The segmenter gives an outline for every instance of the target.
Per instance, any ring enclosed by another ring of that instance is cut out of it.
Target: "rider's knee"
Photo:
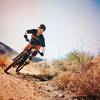
[[[32,54],[33,57],[37,55],[37,51],[34,51]]]

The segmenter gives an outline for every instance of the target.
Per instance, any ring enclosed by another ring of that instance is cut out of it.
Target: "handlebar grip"
[[[26,39],[29,37],[25,34],[24,37]]]

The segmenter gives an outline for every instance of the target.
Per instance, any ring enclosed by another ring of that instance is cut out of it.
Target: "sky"
[[[47,29],[44,33],[44,35],[46,43],[46,49],[44,58],[49,59],[53,59],[65,57],[66,55],[67,54],[75,49],[83,50],[87,52],[97,55],[99,51],[100,53],[100,0],[0,0],[0,41],[7,44],[8,45],[14,49],[19,52],[21,52],[26,45],[28,44],[23,37],[25,31],[29,29],[36,28],[41,24],[45,24],[47,28]]]

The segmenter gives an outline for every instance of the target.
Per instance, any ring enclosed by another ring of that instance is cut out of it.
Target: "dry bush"
[[[77,79],[78,83],[79,81],[79,86],[82,92],[87,95],[90,96],[100,96],[100,64],[96,65],[90,69],[85,73],[81,73]]]
[[[71,79],[71,73],[61,72],[63,73],[59,73],[58,77],[54,80],[54,84],[60,89],[64,89],[68,87],[67,86]]]
[[[59,60],[54,60],[52,64],[52,67],[53,65],[55,69],[61,71],[66,71],[67,69],[66,65],[63,59],[57,59]]]
[[[0,66],[5,66],[5,62],[6,58],[5,56],[0,56]]]
[[[78,90],[78,83],[76,79],[76,75],[70,72],[60,72],[58,76],[54,81],[54,85],[58,87],[58,89],[69,90],[67,91],[73,92],[77,92]]]
[[[9,65],[10,63],[11,65],[12,60],[10,59],[5,55],[1,55],[0,58],[0,66],[2,66],[2,68]]]
[[[80,96],[82,92],[82,95],[93,96],[100,96],[100,65],[98,66],[96,66],[88,70],[86,73],[82,73],[74,74],[70,72],[65,72],[59,73],[58,77],[54,80],[54,85],[55,85],[60,89],[62,89],[67,90],[76,94],[78,93]]]
[[[91,60],[90,59],[90,63],[87,64],[87,63],[86,59],[84,63],[88,65],[85,65],[86,66],[90,66],[87,70],[85,69],[84,71],[84,65],[83,68],[82,68],[80,73],[76,73],[75,71],[76,70],[72,68],[75,68],[70,66],[73,66],[75,65],[75,62],[70,64],[69,65],[72,69],[70,70],[74,70],[72,74],[72,71],[68,70],[65,71],[59,70],[57,78],[54,80],[54,84],[60,89],[66,89],[72,92],[77,93],[81,95],[82,92],[83,95],[92,96],[100,96],[100,57],[96,57],[95,59]],[[67,67],[68,68],[68,64],[66,65]],[[60,69],[62,65],[63,64],[61,64]],[[62,63],[65,64],[65,62]]]
[[[74,73],[80,73],[84,71],[85,72],[91,67],[92,63],[91,60],[92,62],[93,56],[88,53],[78,51],[78,49],[76,52],[76,50],[72,52],[68,54],[68,55],[65,59],[61,59],[55,60],[53,61],[52,66],[54,66],[55,69],[61,71],[68,71]]]
[[[94,56],[90,54],[85,52],[81,52],[77,50],[74,50],[74,51],[68,54],[67,59],[68,61],[74,63],[71,65],[77,66],[75,67],[79,67],[78,68],[82,73],[83,71],[86,72],[88,70],[91,64],[91,62]]]

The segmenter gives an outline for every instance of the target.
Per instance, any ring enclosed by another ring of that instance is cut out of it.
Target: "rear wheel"
[[[16,66],[18,61],[18,59],[15,61],[4,70],[4,72],[9,73],[7,71],[12,67]]]
[[[7,72],[10,68],[15,67],[17,66],[20,60],[24,54],[24,51],[23,54],[20,55],[19,53],[20,56],[11,64],[3,71],[7,73],[9,72]]]

